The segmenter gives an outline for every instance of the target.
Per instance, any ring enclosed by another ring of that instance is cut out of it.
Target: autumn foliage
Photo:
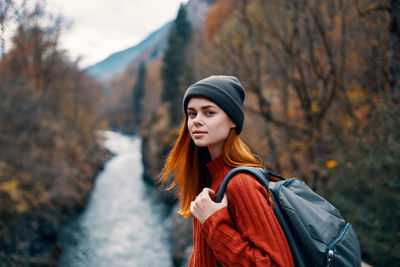
[[[238,0],[225,0],[223,1],[218,1],[213,5],[211,6],[207,16],[208,17],[204,26],[204,31],[206,35],[209,40],[214,40],[214,39],[218,33],[223,24],[229,17],[235,9],[236,5],[237,7]]]
[[[379,0],[355,1],[335,0],[267,0],[220,0],[211,5],[203,30],[192,32],[191,42],[185,51],[196,80],[215,74],[237,75],[246,89],[245,111],[246,115],[245,126],[242,135],[254,152],[260,155],[267,167],[286,176],[297,176],[302,178],[315,190],[331,200],[354,226],[361,242],[363,259],[374,266],[395,266],[399,259],[400,231],[399,201],[396,195],[399,189],[399,126],[397,117],[399,116],[400,30],[399,1]],[[177,135],[168,119],[168,104],[178,106],[180,101],[167,99],[158,110],[147,109],[141,133],[144,140],[144,161],[148,163],[152,174],[159,172],[162,165],[158,159],[163,159]],[[147,86],[144,101],[148,103],[149,96],[159,100],[162,95],[180,96],[183,89],[173,85],[168,92],[159,90],[160,86]],[[157,78],[155,74],[146,80],[147,85],[157,85]],[[147,66],[150,73],[161,72],[153,66]]]
[[[107,124],[99,118],[102,102],[101,87],[69,61],[57,45],[61,25],[53,20],[44,27],[39,22],[44,14],[38,11],[39,5],[32,11],[26,7],[23,20],[14,20],[18,25],[13,37],[11,47],[7,52],[3,50],[3,54],[0,60],[0,216],[0,265],[9,266],[56,265],[57,253],[59,245],[58,234],[63,221],[79,212],[84,206],[87,197],[92,188],[94,176],[106,158],[106,152],[101,148],[97,131],[106,128]]]
[[[397,77],[400,70],[394,71],[393,66],[398,64],[400,47],[396,42],[400,35],[398,22],[400,16],[397,1],[357,1],[329,0],[323,1],[241,0],[227,19],[223,20],[215,14],[227,1],[218,1],[211,10],[206,25],[219,25],[218,33],[207,27],[209,43],[201,53],[210,55],[210,62],[204,65],[202,73],[229,73],[238,76],[247,90],[245,138],[257,153],[261,154],[269,168],[289,176],[300,176],[314,189],[332,199],[351,221],[359,232],[364,259],[375,266],[393,266],[398,262],[399,248],[400,218],[397,205],[383,203],[399,203],[394,194],[399,188],[399,153],[391,149],[400,143],[397,119],[399,107],[399,87],[390,79]],[[382,194],[389,198],[384,200]]]
[[[184,47],[176,33],[171,31],[165,56],[141,66],[133,65],[103,89],[68,61],[57,46],[59,32],[56,27],[42,27],[36,23],[21,23],[14,36],[12,49],[2,55],[0,63],[0,201],[5,204],[0,206],[0,260],[11,254],[16,263],[23,255],[34,261],[44,248],[32,243],[17,253],[12,245],[22,236],[11,227],[29,215],[38,220],[49,216],[49,211],[62,217],[82,206],[87,192],[92,186],[91,178],[104,155],[99,149],[95,131],[106,126],[100,117],[103,100],[101,91],[107,96],[106,116],[111,122],[111,127],[130,132],[139,125],[143,142],[143,158],[146,176],[153,181],[161,170],[163,159],[177,136],[176,126],[181,110],[181,96],[189,83],[214,74],[236,75],[245,87],[247,94],[245,104],[246,119],[242,136],[255,153],[259,154],[267,167],[286,176],[298,176],[305,180],[311,187],[331,200],[354,226],[361,242],[363,260],[375,266],[396,266],[400,256],[399,173],[400,149],[399,98],[400,48],[399,1],[379,0],[297,0],[218,0],[211,5],[203,30],[177,18],[176,25],[181,24],[185,38]],[[58,221],[46,220],[47,224],[29,226],[37,230],[57,228]],[[51,239],[57,237],[47,234],[41,236]]]

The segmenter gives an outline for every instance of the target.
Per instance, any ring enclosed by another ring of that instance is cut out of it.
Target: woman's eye
[[[188,116],[191,118],[195,118],[196,117],[196,113],[194,112],[188,112]]]
[[[206,116],[211,116],[215,114],[215,112],[211,111],[206,111]]]

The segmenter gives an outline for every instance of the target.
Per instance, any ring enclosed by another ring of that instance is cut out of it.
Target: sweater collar
[[[227,165],[224,161],[222,156],[219,156],[219,157],[208,163],[207,166],[211,176],[211,183],[210,188],[215,191],[216,191],[226,175],[232,168]]]

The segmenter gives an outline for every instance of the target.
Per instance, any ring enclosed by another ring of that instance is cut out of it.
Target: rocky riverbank
[[[92,190],[95,176],[103,169],[103,164],[110,156],[104,149],[98,148],[96,160],[84,165],[85,171],[81,171],[75,176],[64,182],[63,186],[59,185],[50,190],[45,192],[40,192],[44,195],[35,194],[35,184],[30,184],[33,188],[27,188],[20,184],[15,185],[15,188],[5,191],[4,185],[0,192],[1,205],[0,236],[0,266],[57,266],[58,260],[63,248],[60,238],[60,231],[63,223],[79,214],[84,209],[86,201]],[[32,203],[35,202],[35,198],[42,198],[40,205],[34,205],[30,206],[20,199],[28,197],[32,198]],[[17,209],[13,209],[17,204]],[[27,205],[24,209],[22,205]]]

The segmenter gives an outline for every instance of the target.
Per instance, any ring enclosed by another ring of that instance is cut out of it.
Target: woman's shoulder
[[[272,207],[273,201],[268,191],[262,184],[257,181],[257,179],[250,174],[244,173],[239,173],[234,176],[227,186],[226,191],[228,198],[230,209],[234,210],[241,207],[246,209],[250,206],[254,208],[255,207],[259,207],[264,210],[267,207]]]
[[[228,194],[231,193],[239,193],[243,191],[250,191],[248,192],[257,191],[261,191],[262,193],[266,193],[266,190],[264,186],[257,181],[255,177],[254,178],[251,174],[245,173],[237,173],[229,182],[226,189]]]

